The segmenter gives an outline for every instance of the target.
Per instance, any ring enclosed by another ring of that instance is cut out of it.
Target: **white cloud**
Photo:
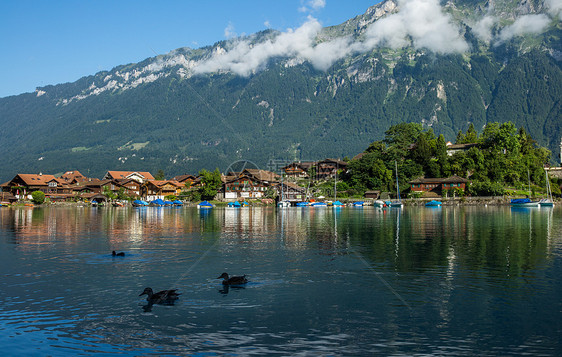
[[[561,21],[562,19],[562,0],[545,0],[545,5],[549,8],[549,12],[554,16],[558,16]]]
[[[493,16],[487,15],[475,24],[475,26],[471,28],[475,34],[480,40],[490,43],[492,39],[492,27],[497,23],[497,19]]]
[[[459,28],[454,25],[450,16],[443,12],[438,0],[400,0],[399,5],[399,11],[375,22],[370,26],[367,32],[367,39],[364,44],[368,50],[383,45],[393,48],[401,48],[412,43],[415,48],[425,48],[438,53],[455,53],[467,51],[469,47],[460,34]]]
[[[275,38],[252,46],[249,41],[239,41],[231,49],[214,53],[211,58],[199,63],[194,69],[195,73],[203,73],[219,71],[230,71],[243,76],[247,76],[258,70],[263,69],[270,59],[276,57],[304,57],[308,59],[315,59],[315,52],[312,48],[317,34],[322,28],[321,24],[315,19],[309,17],[308,21],[296,30],[289,30],[281,34]]]
[[[519,18],[512,24],[502,29],[499,35],[500,42],[509,40],[514,37],[526,34],[537,34],[543,32],[550,22],[550,19],[547,15],[541,14],[539,15],[526,15]]]
[[[326,0],[308,0],[305,2],[301,0],[302,6],[297,10],[300,12],[306,13],[307,12],[317,11],[324,8],[326,5]]]
[[[242,76],[248,76],[265,68],[272,58],[288,58],[293,63],[310,62],[316,69],[327,70],[337,61],[353,53],[370,51],[378,47],[400,48],[410,46],[443,54],[454,53],[462,53],[469,50],[469,46],[463,38],[459,27],[455,25],[451,16],[443,12],[438,0],[398,0],[398,11],[376,21],[368,27],[362,40],[354,42],[351,37],[345,37],[317,44],[317,37],[322,28],[318,20],[310,16],[304,24],[296,29],[290,29],[281,33],[276,37],[254,45],[248,40],[240,40],[232,43],[226,48],[219,48],[208,58],[195,63],[190,67],[195,74],[224,71],[229,71]],[[504,28],[499,35],[499,40],[504,41],[521,34],[542,32],[551,21],[547,15],[527,15],[518,19],[511,25]],[[494,41],[491,30],[497,23],[497,19],[490,15],[485,15],[473,28],[474,33],[482,40],[489,42]],[[325,0],[306,2],[307,6],[325,6]],[[234,27],[230,24],[225,30],[225,36],[230,37],[234,35]],[[562,0],[546,0],[551,2],[551,9],[555,8]]]
[[[235,31],[234,25],[231,23],[229,23],[227,27],[224,30],[224,37],[228,39],[236,37],[237,35]]]

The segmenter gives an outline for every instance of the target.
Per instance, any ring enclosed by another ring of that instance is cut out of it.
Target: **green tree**
[[[36,204],[40,204],[44,203],[45,199],[45,193],[41,191],[33,191],[31,194],[32,198],[32,202]]]
[[[221,174],[218,168],[216,168],[215,171],[211,172],[204,169],[199,172],[199,176],[201,177],[201,187],[198,189],[202,199],[207,200],[212,200],[216,195],[218,191],[222,186]]]

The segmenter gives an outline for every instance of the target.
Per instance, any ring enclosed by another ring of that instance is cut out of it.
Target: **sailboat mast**
[[[397,197],[399,201],[400,199],[399,187],[398,178],[397,165],[397,161],[395,159],[395,165],[396,177],[397,193]]]

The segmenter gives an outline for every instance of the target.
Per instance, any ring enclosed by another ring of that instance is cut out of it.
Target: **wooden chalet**
[[[143,183],[141,189],[141,195],[144,199],[148,201],[152,201],[158,199],[164,200],[166,196],[173,195],[177,196],[185,186],[177,181],[173,180],[148,180]]]
[[[338,170],[346,170],[348,163],[337,159],[325,159],[325,160],[317,162],[316,167],[317,172],[316,173],[316,179],[321,180],[335,177]]]
[[[265,192],[270,186],[270,182],[259,179],[255,176],[242,173],[243,174],[226,176],[222,179],[224,180],[223,189],[224,199],[229,200],[234,200],[256,198],[261,198],[265,197]]]
[[[63,180],[58,179],[53,175],[46,175],[39,173],[41,174],[17,174],[14,178],[3,185],[3,191],[12,193],[17,199],[31,199],[31,193],[34,191],[40,191],[46,194],[67,194],[71,192],[69,185]]]
[[[466,188],[466,184],[470,181],[461,177],[455,175],[447,178],[420,178],[413,180],[409,182],[411,191],[414,192],[432,192],[441,195],[443,191],[454,188],[459,188],[464,190]]]
[[[311,168],[315,167],[316,162],[294,162],[282,168],[283,172],[287,177],[300,178],[309,178],[309,172]]]
[[[198,176],[187,174],[184,175],[180,175],[173,178],[172,179],[182,184],[186,187],[191,187],[196,180]]]

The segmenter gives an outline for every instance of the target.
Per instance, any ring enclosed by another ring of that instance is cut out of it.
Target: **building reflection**
[[[272,207],[219,208],[202,211],[192,208],[147,207],[143,208],[112,207],[96,208],[84,207],[0,208],[0,226],[11,243],[37,247],[54,243],[72,244],[88,239],[102,239],[109,246],[134,248],[156,238],[199,239],[218,239],[220,244],[227,246],[241,244],[251,247],[274,243],[289,251],[315,249],[320,254],[333,255],[348,254],[347,248],[352,247],[360,252],[372,263],[391,264],[396,271],[443,268],[450,277],[460,265],[472,267],[471,271],[480,271],[480,267],[501,267],[501,269],[484,269],[490,274],[522,274],[546,259],[560,253],[561,230],[560,208],[514,210],[507,207],[459,207],[436,208],[408,207],[402,210],[391,209],[381,210],[370,208],[293,207],[282,209]]]

